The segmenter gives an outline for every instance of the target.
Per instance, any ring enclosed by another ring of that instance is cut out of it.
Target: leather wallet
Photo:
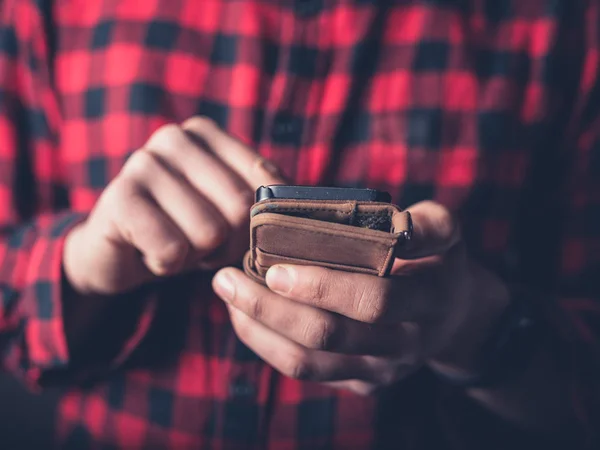
[[[390,203],[324,200],[269,199],[254,203],[250,213],[250,248],[244,257],[244,271],[257,282],[264,284],[267,270],[273,265],[283,263],[303,265],[314,265],[352,272],[365,273],[383,277],[389,274],[397,249],[411,238],[412,223],[410,213]]]

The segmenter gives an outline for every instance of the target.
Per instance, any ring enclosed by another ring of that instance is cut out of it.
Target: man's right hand
[[[223,132],[210,119],[195,117],[185,122],[182,126],[168,125],[158,130],[143,147],[132,155],[119,174],[106,188],[86,221],[75,228],[67,237],[63,257],[63,265],[66,276],[74,290],[80,294],[108,295],[122,293],[158,277],[172,275],[191,270],[217,268],[240,260],[248,246],[249,208],[253,202],[255,190],[258,186],[283,182],[272,165],[250,149]]]

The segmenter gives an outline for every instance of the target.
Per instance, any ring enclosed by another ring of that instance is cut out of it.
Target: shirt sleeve
[[[48,372],[56,379],[56,373],[72,367],[64,329],[62,297],[63,293],[62,254],[65,237],[72,228],[85,218],[85,213],[69,211],[66,190],[61,186],[58,138],[61,117],[60,110],[52,83],[50,39],[45,38],[46,21],[34,2],[15,0],[0,1],[0,368],[18,375],[33,388],[39,387],[41,378]],[[150,324],[153,309],[150,301],[128,341],[123,343],[121,353],[116,356],[114,363],[122,363],[143,337]]]

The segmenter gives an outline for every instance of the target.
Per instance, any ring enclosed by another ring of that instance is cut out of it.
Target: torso
[[[87,211],[126,159],[160,125],[203,113],[282,168],[295,183],[369,187],[390,191],[396,204],[406,206],[423,199],[438,200],[462,217],[470,250],[499,271],[514,269],[527,251],[519,246],[518,218],[532,171],[533,152],[545,145],[555,119],[546,115],[553,96],[544,86],[552,70],[545,58],[554,30],[525,7],[520,21],[503,22],[500,13],[473,1],[467,16],[451,1],[265,0],[256,1],[212,0],[97,1],[65,0],[55,2],[54,19],[57,23],[55,78],[63,114],[60,151],[62,177],[73,209]],[[107,396],[123,413],[106,415],[92,432],[114,443],[129,442],[132,446],[150,442],[170,448],[186,445],[197,448],[365,448],[374,441],[377,401],[279,377],[236,340],[220,302],[213,300],[206,279],[182,281],[188,287],[169,291],[162,323],[168,339],[152,341],[174,359],[153,369],[135,368],[86,393],[74,392],[63,401],[63,434],[73,439],[77,423],[95,413],[94,395]],[[431,411],[422,416],[399,407],[398,449],[421,433],[413,424],[435,415],[429,381],[403,394],[408,404],[413,397],[430,401]],[[148,408],[156,408],[149,430],[135,417],[147,417]],[[301,16],[313,5],[323,5],[323,10]],[[387,11],[376,4],[389,4]]]

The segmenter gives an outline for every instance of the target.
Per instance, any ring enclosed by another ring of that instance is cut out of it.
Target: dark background
[[[36,395],[28,393],[19,382],[4,374],[0,374],[0,445],[3,450],[14,450],[38,448],[50,449],[53,440],[54,426],[54,413],[58,396],[58,391],[48,392],[42,395]]]

